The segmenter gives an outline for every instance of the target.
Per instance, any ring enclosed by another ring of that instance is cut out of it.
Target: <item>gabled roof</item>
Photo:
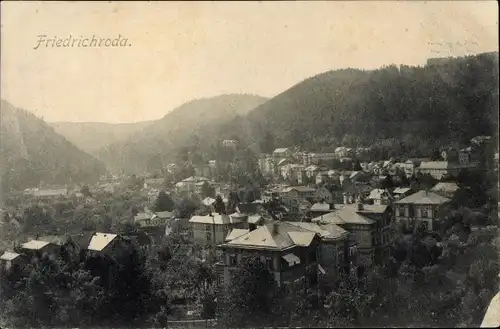
[[[456,192],[459,188],[459,187],[456,183],[450,182],[440,182],[435,185],[435,186],[431,188],[431,191],[438,192],[438,191],[447,192]]]
[[[153,214],[141,212],[140,213],[136,213],[138,214],[134,216],[134,221],[136,222],[151,219],[152,215]]]
[[[287,222],[294,225],[318,234],[322,239],[337,239],[348,236],[348,232],[337,225],[333,224],[323,224],[303,222]]]
[[[216,201],[216,199],[210,197],[206,197],[206,198],[202,200],[202,202],[205,206],[209,206],[215,203]]]
[[[420,167],[420,169],[448,169],[449,167],[449,162],[447,161],[424,161],[426,162],[421,162]]]
[[[263,217],[260,215],[253,215],[248,217],[247,222],[251,224],[257,224],[263,221]]]
[[[15,259],[21,255],[17,253],[9,251],[5,251],[0,257],[0,260],[10,261]]]
[[[249,232],[249,230],[247,229],[240,229],[234,228],[236,229],[232,229],[228,235],[226,236],[225,241],[230,241],[235,239]]]
[[[90,250],[97,251],[101,251],[107,247],[117,236],[117,234],[105,233],[96,232],[92,237],[90,241],[89,245],[87,249]]]
[[[284,188],[282,192],[289,192],[294,190],[300,192],[312,192],[316,191],[316,189],[305,186],[294,186],[290,187]]]
[[[310,211],[314,212],[315,211],[328,211],[332,210],[331,207],[331,205],[327,203],[316,203],[311,206]]]
[[[65,245],[70,239],[70,238],[71,237],[62,235],[63,236],[54,235],[50,235],[52,236],[47,236],[39,237],[38,240],[41,241],[48,242],[56,245],[61,246]]]
[[[175,213],[167,211],[163,211],[161,212],[157,212],[153,214],[152,219],[157,217],[160,218],[171,218],[175,215],[173,214]]]
[[[279,166],[289,161],[288,159],[280,159],[277,164],[277,166]]]
[[[384,194],[388,194],[387,193],[384,189],[375,189],[371,190],[369,195],[368,198],[369,199],[380,199]]]
[[[274,150],[273,153],[284,153],[288,151],[290,149],[288,148],[278,148]]]
[[[227,243],[226,245],[235,247],[283,250],[295,246],[308,246],[312,241],[316,235],[316,233],[291,224],[286,222],[275,221],[273,222],[262,226]]]
[[[410,191],[412,189],[408,187],[397,187],[399,188],[395,188],[392,193],[395,194],[404,194]]]
[[[25,243],[20,246],[24,249],[33,250],[39,250],[50,244],[50,242],[43,241],[37,240],[32,240],[30,241]]]
[[[363,209],[359,209],[357,204],[352,204],[340,205],[335,205],[336,209],[329,213],[312,219],[312,222],[316,222],[322,224],[334,224],[338,225],[349,224],[363,224],[367,225],[375,223],[375,219],[382,214],[387,210],[387,205],[371,205],[363,204]]]
[[[191,176],[187,178],[182,180],[181,182],[200,182],[209,181],[209,179],[204,177],[196,176]]]
[[[218,225],[228,224],[239,223],[243,220],[235,216],[229,216],[225,214],[212,214],[212,216],[208,215],[204,216],[193,216],[188,222],[192,223],[213,224]]]
[[[37,190],[33,191],[33,196],[38,197],[54,197],[58,196],[65,195],[69,192],[68,191],[67,189],[39,189],[41,190]]]
[[[421,191],[415,193],[411,195],[396,202],[396,204],[443,204],[451,200],[438,194],[430,191],[421,190]]]

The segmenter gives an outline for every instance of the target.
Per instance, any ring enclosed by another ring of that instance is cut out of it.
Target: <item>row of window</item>
[[[419,217],[425,218],[429,218],[432,212],[432,208],[428,207],[421,207],[416,209],[413,207],[401,208],[403,207],[397,207],[396,210],[396,216],[399,217],[415,217],[415,215],[420,215]]]

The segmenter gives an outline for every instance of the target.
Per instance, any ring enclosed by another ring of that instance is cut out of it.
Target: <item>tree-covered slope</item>
[[[106,171],[104,165],[98,160],[82,151],[58,134],[45,122],[26,110],[17,108],[3,99],[1,103],[0,138],[0,167],[1,187],[4,192],[13,189],[21,189],[36,186],[42,181],[48,184],[63,184],[73,182],[87,182],[95,180]]]
[[[63,136],[79,148],[91,154],[102,148],[125,139],[134,133],[141,130],[152,122],[148,121],[147,122],[125,123],[114,124],[110,123],[92,122],[58,122],[50,123],[48,124],[54,128],[55,132]]]
[[[221,124],[228,122],[237,117],[246,115],[251,110],[267,100],[260,96],[241,94],[230,94],[210,98],[198,99],[184,104],[168,113],[161,119],[152,123],[140,131],[132,135],[124,141],[111,145],[100,150],[97,155],[112,169],[122,169],[127,172],[136,173],[152,170],[158,170],[175,156],[177,150],[186,146],[197,136],[199,140],[213,139],[213,135]]]
[[[275,138],[274,143],[281,145],[299,145],[312,149],[331,147],[346,144],[351,146],[362,145],[370,145],[380,139],[418,140],[447,142],[452,141],[465,141],[476,135],[491,135],[497,131],[498,99],[498,53],[488,53],[474,56],[441,60],[434,64],[430,63],[424,67],[390,66],[373,71],[343,70],[327,72],[305,80],[263,104],[249,114],[248,119],[263,129],[272,133]]]

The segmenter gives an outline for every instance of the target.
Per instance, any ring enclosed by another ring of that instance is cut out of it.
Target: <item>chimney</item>
[[[272,226],[272,234],[274,235],[278,234],[278,221],[273,221]]]

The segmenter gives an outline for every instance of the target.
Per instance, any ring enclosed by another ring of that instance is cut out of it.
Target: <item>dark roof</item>
[[[251,203],[239,203],[237,206],[237,211],[240,213],[249,215],[254,214],[255,214],[258,212],[259,204]]]
[[[94,232],[90,231],[92,232],[86,232],[78,234],[72,235],[71,234],[71,239],[82,249],[87,249],[94,234]]]

